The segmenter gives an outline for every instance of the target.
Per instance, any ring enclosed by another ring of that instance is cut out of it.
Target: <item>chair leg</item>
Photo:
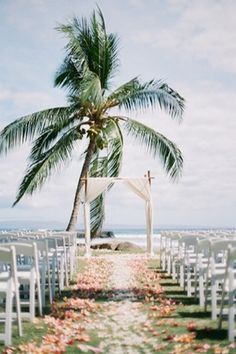
[[[183,289],[184,287],[184,266],[182,263],[180,266],[180,285]]]
[[[165,271],[166,269],[166,257],[164,253],[163,252],[162,261],[162,271]]]
[[[30,296],[29,300],[30,304],[29,303],[30,318],[31,323],[35,318],[35,280],[33,275],[31,275],[30,284]]]
[[[21,337],[23,335],[22,330],[22,325],[21,314],[20,297],[18,285],[17,283],[15,286],[16,287],[15,292],[16,311],[17,315],[18,332],[19,336]]]
[[[65,277],[66,287],[70,286],[69,285],[69,281],[68,266],[67,254],[65,251],[65,260],[64,264],[65,270]]]
[[[51,302],[52,302],[55,295],[56,281],[56,261],[55,256],[53,256],[52,261],[52,272],[51,287]]]
[[[207,270],[206,279],[206,280],[204,292],[204,311],[207,311],[207,304],[208,306],[207,302],[208,298],[209,284],[209,275]]]
[[[200,270],[199,275],[199,302],[201,307],[204,307],[205,300],[204,293],[204,283],[202,270]]]
[[[172,269],[172,276],[173,280],[176,280],[177,279],[176,268],[176,262],[177,261],[173,260]]]
[[[39,316],[42,316],[42,296],[41,291],[40,278],[40,274],[36,274],[37,291],[38,302],[38,306]]]
[[[234,281],[234,276],[233,271],[234,270],[230,269],[229,274],[229,297],[228,304],[229,308],[228,327],[228,337],[229,341],[234,341],[234,337],[235,329],[234,331],[235,322],[235,318],[234,301],[234,297],[235,295],[233,283]]]
[[[188,266],[187,275],[187,296],[190,297],[192,293],[191,288],[191,281],[192,281],[191,277],[191,273],[189,268]]]
[[[49,299],[51,305],[52,302],[52,293],[51,278],[51,273],[50,264],[48,256],[46,257],[47,267],[47,277],[48,283]]]
[[[215,275],[212,275],[211,288],[211,316],[212,320],[216,320],[217,318],[217,287],[216,280],[214,276]]]
[[[5,342],[4,340],[5,345],[11,345],[12,339],[12,315],[13,297],[12,288],[12,284],[11,284],[8,289],[8,293],[6,295],[6,303],[5,312],[6,316],[5,325]]]
[[[171,258],[169,254],[167,261],[167,274],[170,275],[171,273]]]
[[[64,264],[65,260],[64,262],[64,257],[65,256],[61,255],[60,264],[60,290],[63,290],[64,288],[64,276],[65,270]]]
[[[46,292],[45,294],[46,281],[45,277],[46,277],[45,261],[43,261],[41,273],[41,295],[42,303],[42,307],[45,306],[46,300]]]

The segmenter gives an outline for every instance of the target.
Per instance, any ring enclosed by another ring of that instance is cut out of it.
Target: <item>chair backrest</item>
[[[57,246],[56,239],[52,237],[47,237],[46,239],[48,243],[48,247],[49,251],[51,249],[56,250]]]
[[[24,243],[19,241],[17,242],[3,244],[4,248],[8,248],[8,249],[12,247],[14,248],[15,258],[15,262],[17,262],[18,266],[22,266],[25,265],[30,266],[31,270],[35,269],[37,273],[39,272],[39,268],[38,251],[36,242],[27,240],[21,240],[25,242]]]
[[[232,247],[232,245],[229,245],[228,249],[226,265],[225,269],[224,282],[224,288],[225,290],[225,285],[228,279],[229,283],[228,284],[229,286],[229,292],[234,291],[235,289],[235,282],[234,280],[236,273],[235,265],[236,261],[236,247]]]
[[[199,238],[197,244],[197,249],[198,253],[203,253],[208,255],[210,250],[211,245],[216,242],[222,240],[218,237],[206,237],[202,238]]]
[[[198,239],[197,245],[197,249],[199,253],[200,252],[204,251],[209,250],[210,245],[210,241],[212,241],[208,238],[200,238],[202,239]]]
[[[12,251],[11,247],[7,248],[1,246],[0,249],[0,262],[8,264],[12,264]]]
[[[236,254],[236,246],[232,247],[232,245],[229,245],[228,250],[227,256],[226,269],[226,274],[229,270],[229,268],[233,269],[235,270]]]
[[[228,249],[228,255],[229,263],[235,262],[236,260],[236,247],[232,247],[231,244]]]
[[[181,236],[179,240],[180,252],[181,256],[185,256],[183,255],[189,250],[193,250],[195,251],[197,247],[198,239],[195,235],[183,235],[185,236]]]
[[[14,246],[16,255],[22,255],[30,257],[35,257],[35,253],[36,243],[32,242],[30,243],[26,243],[25,240],[20,240],[17,242],[12,242],[6,243],[1,245],[1,247],[9,248],[12,246]]]
[[[15,284],[17,280],[16,275],[16,255],[14,246],[10,246],[9,248],[1,247],[0,248],[0,263],[5,264],[8,266],[10,266],[10,270],[8,267],[8,269],[13,276],[15,282]]]

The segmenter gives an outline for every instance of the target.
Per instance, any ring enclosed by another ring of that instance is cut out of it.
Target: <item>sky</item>
[[[161,111],[141,113],[132,116],[164,134],[178,145],[184,155],[184,169],[182,178],[176,183],[171,182],[163,171],[159,160],[148,157],[147,152],[128,137],[125,140],[124,158],[121,176],[142,177],[149,169],[154,178],[152,182],[152,192],[154,208],[154,222],[155,226],[236,227],[236,94],[236,2],[232,0],[101,0],[94,1],[88,0],[0,0],[0,129],[17,118],[42,109],[66,104],[66,91],[53,87],[54,74],[63,59],[66,39],[55,29],[59,23],[66,23],[73,16],[89,16],[98,3],[104,15],[108,31],[117,33],[120,38],[120,70],[114,81],[115,86],[127,81],[138,75],[145,81],[155,78],[163,80],[180,93],[186,100],[186,106],[183,122],[179,124]],[[25,197],[15,208],[11,207],[26,166],[30,146],[23,146],[8,155],[0,157],[0,222],[15,220],[27,221],[34,220],[62,222],[65,226],[70,214],[75,190],[81,166],[80,156],[77,152],[60,173],[54,175],[41,191],[30,197]],[[143,201],[123,187],[115,186],[106,199],[106,225],[145,226]],[[79,217],[79,227],[82,221],[81,211]]]

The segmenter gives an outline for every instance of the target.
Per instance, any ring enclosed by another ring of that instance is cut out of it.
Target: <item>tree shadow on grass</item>
[[[223,340],[227,340],[228,338],[228,333],[226,329],[218,330],[219,329],[209,328],[205,328],[203,329],[197,329],[195,333],[196,333],[196,339],[200,340],[205,339],[215,340],[218,341]]]
[[[174,290],[165,289],[165,294],[168,296],[176,296],[176,297],[178,296],[187,297],[186,295],[186,291],[185,291],[181,289],[172,289]],[[192,297],[191,298],[192,300]]]
[[[163,269],[158,269],[154,267],[149,267],[149,269],[150,269],[156,273],[161,274],[166,274],[166,271],[162,270]]]
[[[166,282],[166,280],[162,280],[160,281],[160,285],[164,287],[179,287],[179,284],[176,282],[168,282],[168,278]]]
[[[183,318],[200,318],[198,319],[209,318],[210,320],[211,312],[199,311],[191,311],[187,312],[186,310],[186,312],[178,311],[178,315],[182,317]]]
[[[170,295],[172,296],[166,296],[169,297],[178,305],[178,304],[185,305],[198,305],[198,300],[197,300],[192,297],[180,296],[176,296]]]

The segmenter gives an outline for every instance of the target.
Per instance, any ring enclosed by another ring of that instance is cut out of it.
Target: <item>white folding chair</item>
[[[59,252],[63,251],[63,258],[65,273],[65,285],[68,286],[69,284],[69,279],[72,280],[73,275],[76,269],[76,258],[77,246],[76,242],[77,234],[76,232],[54,232],[50,234],[50,237],[57,239],[58,251]]]
[[[224,313],[225,301],[227,301],[228,308],[226,314],[228,314],[228,340],[233,342],[236,335],[235,320],[236,311],[235,307],[236,291],[236,248],[234,248],[230,245],[228,249],[227,259],[226,264],[222,294],[220,311],[219,318],[219,324],[218,328],[221,329],[222,322]],[[229,296],[226,298],[227,294]]]
[[[162,232],[161,234],[160,249],[160,263],[162,270],[167,272],[168,275],[172,275],[174,279],[174,275],[172,274],[173,266],[173,262],[175,259],[176,254],[178,254],[178,240],[179,238],[178,233],[169,231],[167,232]]]
[[[179,257],[179,242],[180,236],[177,234],[172,234],[169,239],[167,243],[168,246],[166,252],[166,258],[167,268],[166,268],[168,276],[169,275],[171,275],[174,280],[177,278],[177,271],[178,265],[177,265]]]
[[[36,306],[38,307],[39,315],[42,316],[42,302],[40,282],[40,277],[38,259],[38,252],[36,242],[30,241],[26,243],[27,240],[21,240],[22,242],[18,242],[2,244],[2,247],[7,248],[14,246],[17,259],[17,276],[19,284],[23,286],[23,288],[29,287],[29,293],[28,291],[29,300],[21,299],[21,306],[25,306],[29,307],[29,311],[22,312],[22,318],[31,320],[32,322],[35,318],[35,310]],[[37,290],[37,303],[36,300],[36,288]]]
[[[44,242],[46,242],[46,250],[47,248],[46,255],[46,260],[48,277],[49,297],[50,303],[52,303],[54,297],[57,289],[60,294],[60,289],[59,285],[60,281],[59,282],[60,276],[60,272],[58,255],[57,250],[57,243],[55,239],[51,237],[48,237],[44,239]]]
[[[60,235],[56,235],[58,236],[55,236],[57,253],[57,258],[60,269],[59,273],[60,277],[59,281],[60,289],[61,290],[63,290],[65,286],[69,286],[69,282],[68,263],[68,255],[66,249],[66,241],[65,236]]]
[[[207,303],[210,296],[211,306],[211,316],[212,320],[216,320],[218,315],[220,311],[218,304],[221,299],[223,282],[225,272],[227,251],[228,251],[228,246],[236,247],[236,240],[231,239],[224,239],[215,241],[211,239],[208,259],[207,274],[205,292],[205,310],[207,310]],[[209,291],[209,285],[210,287],[210,294]]]
[[[52,289],[51,285],[52,279],[51,280],[50,261],[50,256],[48,246],[48,239],[42,238],[35,240],[36,242],[38,253],[39,265],[39,269],[41,281],[41,288],[42,306],[45,306],[46,302],[46,294],[48,293],[50,303],[52,303]]]
[[[16,313],[17,320],[18,326],[18,332],[21,337],[22,335],[22,330],[21,317],[20,306],[19,285],[17,277],[15,248],[12,246],[9,248],[0,247],[0,261],[1,265],[0,274],[0,297],[3,297],[5,300],[5,312],[0,312],[0,319],[4,321],[4,332],[0,334],[0,340],[4,342],[5,345],[11,345],[12,339],[12,332],[13,310],[13,300],[15,297]]]
[[[167,233],[165,232],[161,232],[160,243],[160,266],[163,271],[167,270],[166,269],[166,249],[167,237]]]
[[[195,274],[194,285],[195,299],[198,298],[199,300],[199,305],[204,308],[205,300],[205,291],[207,274],[208,266],[208,260],[210,249],[210,242],[216,240],[214,241],[219,240],[219,238],[215,239],[212,239],[209,234],[209,236],[199,239],[198,238],[197,247],[196,259]]]

